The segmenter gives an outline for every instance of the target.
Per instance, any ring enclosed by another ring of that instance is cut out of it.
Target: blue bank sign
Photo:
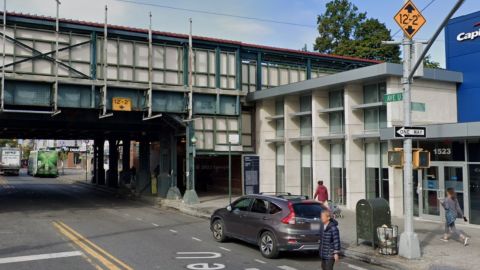
[[[478,25],[478,29],[476,31],[468,32],[463,32],[458,34],[457,37],[457,41],[461,41],[460,42],[464,41],[473,40],[480,37],[480,23],[476,23],[475,26],[476,28]]]
[[[470,14],[454,18],[450,20],[445,30],[446,54],[446,66],[448,70],[458,71],[463,73],[463,82],[458,88],[457,94],[458,122],[475,122],[480,121],[480,108],[477,103],[480,99],[480,81],[478,77],[480,73],[480,11]]]

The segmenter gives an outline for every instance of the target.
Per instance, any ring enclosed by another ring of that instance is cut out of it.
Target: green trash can
[[[384,225],[391,226],[391,214],[389,206],[388,201],[382,198],[377,198],[373,199],[363,199],[357,202],[356,209],[356,225],[357,241],[357,245],[359,245],[359,239],[369,241],[374,249],[379,243],[377,232],[377,228]]]

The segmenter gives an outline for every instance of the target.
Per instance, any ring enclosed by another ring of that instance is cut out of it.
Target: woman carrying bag
[[[457,216],[462,216],[465,222],[469,221],[465,217],[457,199],[455,191],[453,188],[447,188],[447,197],[443,199],[439,199],[441,204],[445,210],[445,215],[446,219],[445,224],[445,231],[444,236],[440,239],[447,243],[452,233],[457,234],[463,242],[466,247],[468,245],[469,237],[467,237],[462,233],[456,229],[455,223]]]

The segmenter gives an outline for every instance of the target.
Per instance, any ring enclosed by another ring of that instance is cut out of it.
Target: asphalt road
[[[207,220],[189,216],[173,211],[157,209],[139,202],[118,198],[111,194],[96,190],[86,186],[72,183],[59,179],[33,178],[22,174],[18,177],[10,176],[0,176],[0,269],[22,270],[27,269],[106,269],[113,270],[136,269],[161,269],[165,270],[188,269],[279,270],[321,269],[319,259],[314,255],[294,253],[284,254],[284,258],[273,260],[263,259],[256,247],[236,241],[219,244],[212,239]],[[372,270],[381,268],[345,258],[334,269]]]

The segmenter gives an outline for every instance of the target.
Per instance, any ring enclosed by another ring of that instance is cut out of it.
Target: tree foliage
[[[315,42],[314,49],[320,52],[346,56],[353,56],[391,62],[400,62],[400,50],[398,46],[390,46],[382,45],[381,42],[387,40],[391,40],[391,33],[383,23],[376,19],[366,17],[366,13],[361,13],[355,5],[346,0],[333,0],[327,3],[325,12],[317,17],[319,35]]]
[[[431,55],[427,55],[424,59],[424,67],[427,68],[437,68],[435,69],[441,68],[440,65],[440,63],[432,60],[431,57]]]
[[[8,146],[11,147],[17,147],[18,145],[17,140],[15,139],[0,139],[0,147]]]

